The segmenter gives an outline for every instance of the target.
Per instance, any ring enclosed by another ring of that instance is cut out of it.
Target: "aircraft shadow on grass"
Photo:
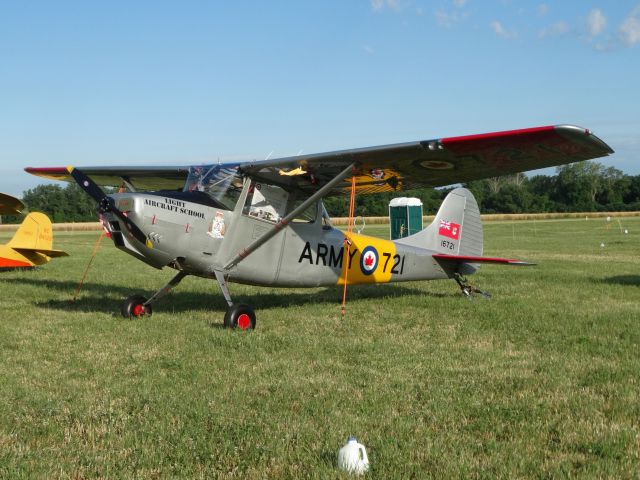
[[[59,280],[27,278],[4,279],[8,283],[42,286],[61,293],[60,298],[43,301],[33,300],[34,305],[41,307],[68,311],[117,313],[124,298],[134,293],[144,293],[143,289],[133,290],[129,287],[110,284],[85,283],[77,301],[72,301],[78,282]],[[301,304],[326,304],[339,306],[342,296],[342,287],[326,287],[310,292],[303,292],[278,289],[274,291],[259,292],[249,295],[238,292],[234,297],[236,304],[259,300],[262,309],[281,308]],[[165,298],[158,302],[157,312],[172,312],[177,313],[192,310],[204,310],[218,312],[224,312],[228,307],[213,281],[211,292],[191,292],[187,290],[174,290]],[[442,298],[459,296],[457,290],[452,289],[450,293],[427,292],[423,290],[406,286],[383,284],[375,285],[359,285],[349,289],[347,297],[348,301],[363,299],[378,299],[411,296],[426,296],[432,298]]]
[[[630,285],[640,286],[640,275],[617,275],[619,276],[614,276],[601,279],[596,279],[597,282],[602,282],[610,284],[623,285],[625,286]]]

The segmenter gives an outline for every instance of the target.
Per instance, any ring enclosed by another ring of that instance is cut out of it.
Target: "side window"
[[[260,182],[252,181],[245,202],[243,209],[243,214],[252,217],[273,223],[277,223],[281,219],[301,205],[306,198],[298,198],[295,192],[291,194],[280,187]],[[318,207],[316,202],[301,212],[293,219],[293,223],[312,223],[316,221]]]
[[[323,203],[321,205],[322,225],[323,229],[328,230],[332,228],[333,226],[329,215]]]
[[[293,220],[294,223],[311,223],[315,222],[317,215],[317,203],[314,203],[306,209],[298,214]],[[290,202],[290,206],[287,210],[287,213],[294,210],[296,208],[305,200],[303,199],[297,199]]]
[[[273,223],[277,223],[285,214],[289,194],[281,188],[276,186],[253,181],[250,186],[243,210],[243,214]]]

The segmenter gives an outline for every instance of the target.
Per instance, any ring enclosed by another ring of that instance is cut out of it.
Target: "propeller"
[[[152,244],[143,231],[122,212],[115,205],[114,199],[105,194],[103,190],[89,177],[81,171],[69,165],[66,169],[81,188],[98,203],[100,212],[105,213],[110,212],[116,215],[122,222],[133,237],[148,248],[153,248]]]

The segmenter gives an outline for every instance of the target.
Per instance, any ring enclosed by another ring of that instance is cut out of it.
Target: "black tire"
[[[124,300],[121,306],[121,313],[123,317],[128,318],[135,318],[147,315],[149,316],[152,315],[152,309],[151,305],[144,306],[144,304],[147,300],[144,296],[138,295],[132,295]]]
[[[224,327],[227,328],[246,330],[251,330],[255,329],[256,321],[256,316],[253,310],[249,305],[243,304],[235,304],[227,310],[224,319]]]

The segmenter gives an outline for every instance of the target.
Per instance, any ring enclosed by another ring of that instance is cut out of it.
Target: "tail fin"
[[[472,193],[464,188],[456,188],[448,194],[437,213],[433,222],[423,230],[414,235],[398,240],[396,242],[421,248],[425,248],[440,253],[463,256],[481,256],[483,252],[483,233],[478,205]]]
[[[530,263],[512,259],[503,258],[483,257],[483,232],[479,209],[476,200],[470,191],[464,188],[456,188],[447,195],[435,217],[434,221],[421,232],[394,242],[433,251],[432,257],[445,269],[450,276],[457,274],[467,275],[475,273],[482,263],[488,263],[512,265],[534,265]],[[459,282],[460,286],[465,286]]]
[[[45,257],[52,257],[67,256],[66,252],[53,249],[53,233],[51,221],[44,213],[34,212],[28,215],[18,229],[12,239],[8,242],[7,246],[19,252],[27,257],[36,264],[46,263],[49,259]]]

